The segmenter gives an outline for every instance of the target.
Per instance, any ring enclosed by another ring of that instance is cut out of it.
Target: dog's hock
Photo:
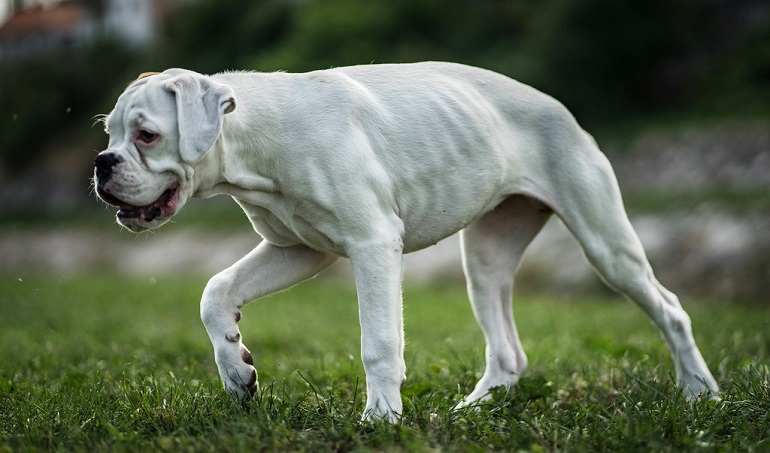
[[[165,82],[164,88],[173,93],[176,99],[178,128],[179,132],[179,149],[180,155],[185,162],[192,164],[197,163],[213,145],[221,133],[224,115],[231,112],[235,109],[235,96],[232,88],[227,85],[216,82],[205,76],[193,73],[183,73]]]

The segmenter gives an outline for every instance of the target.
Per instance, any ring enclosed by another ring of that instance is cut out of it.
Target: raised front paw
[[[244,400],[253,396],[258,389],[257,372],[253,365],[253,359],[248,349],[244,345],[240,344],[238,349],[228,348],[228,351],[222,351],[216,354],[216,361],[225,390],[238,400]]]

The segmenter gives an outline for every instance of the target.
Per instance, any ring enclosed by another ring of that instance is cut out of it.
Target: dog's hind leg
[[[593,143],[588,143],[588,148],[577,149],[577,153],[587,157],[568,170],[561,171],[557,168],[554,172],[562,176],[553,182],[557,195],[552,206],[580,244],[588,260],[606,284],[621,293],[641,307],[663,334],[674,360],[678,383],[689,399],[702,393],[717,392],[718,388],[693,338],[690,319],[681,306],[677,297],[665,288],[656,280],[641,243],[625,212],[616,178],[605,156],[599,152]]]
[[[335,260],[336,256],[316,251],[301,245],[290,247],[278,247],[263,241],[255,249],[229,268],[214,276],[207,284],[201,300],[201,317],[213,345],[218,370],[226,390],[239,399],[247,397],[257,390],[257,375],[251,354],[243,344],[237,324],[241,317],[240,309],[244,305],[260,297],[280,291],[315,275]]]
[[[488,398],[490,388],[501,386],[508,387],[516,384],[527,365],[527,359],[519,338],[513,317],[511,301],[514,275],[525,249],[540,230],[552,213],[551,209],[532,198],[516,195],[509,198],[466,228],[461,233],[462,255],[468,291],[474,313],[486,339],[486,370],[474,389],[456,408],[467,406]]]

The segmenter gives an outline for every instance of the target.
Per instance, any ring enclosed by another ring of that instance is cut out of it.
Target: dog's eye
[[[143,143],[145,144],[149,144],[155,141],[158,136],[158,134],[145,130],[140,130],[138,134],[138,140]]]

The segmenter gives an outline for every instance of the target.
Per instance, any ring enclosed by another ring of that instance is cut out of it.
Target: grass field
[[[48,279],[14,275],[0,278],[0,451],[56,449],[96,451],[381,450],[389,451],[586,450],[633,451],[770,450],[770,308],[709,303],[686,303],[701,349],[723,390],[721,401],[685,402],[672,385],[673,369],[662,339],[637,309],[621,299],[558,301],[528,296],[516,299],[515,312],[531,366],[515,391],[499,394],[479,411],[449,411],[459,398],[471,390],[483,369],[483,340],[460,285],[406,288],[407,380],[403,390],[405,412],[401,426],[359,422],[365,399],[355,295],[352,288],[318,280],[246,306],[240,326],[260,374],[261,390],[255,399],[241,406],[221,391],[209,341],[198,316],[198,300],[206,279],[197,278],[127,279],[110,275]]]

